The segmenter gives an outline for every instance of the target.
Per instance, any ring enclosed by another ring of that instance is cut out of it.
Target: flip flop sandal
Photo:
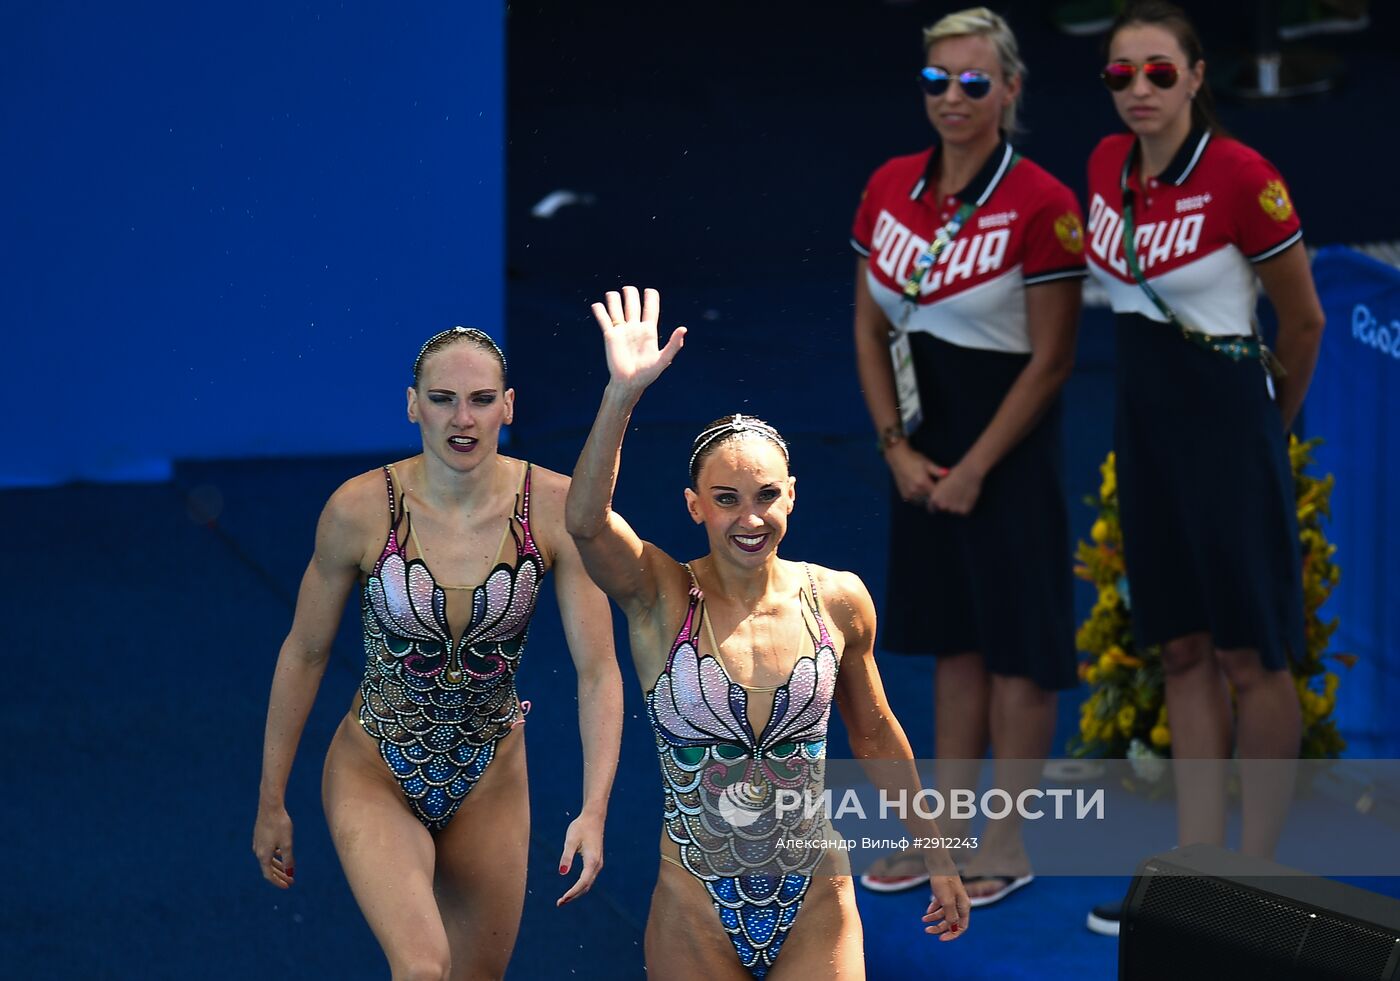
[[[919,874],[884,876],[866,874],[859,876],[858,881],[863,888],[876,893],[897,893],[907,891],[929,883],[931,877],[927,872]]]
[[[964,887],[973,883],[992,881],[1000,881],[1005,884],[995,892],[978,896],[969,896],[969,905],[973,908],[985,907],[997,903],[1015,891],[1031,883],[1034,879],[1034,875],[1028,875],[1017,877],[993,875],[982,875],[966,877],[963,880]]]
[[[862,887],[870,891],[878,893],[895,893],[907,891],[929,883],[932,877],[926,872],[914,874],[882,876],[878,875],[866,874],[859,876],[857,880]],[[956,868],[958,874],[962,876],[962,867],[960,863]]]

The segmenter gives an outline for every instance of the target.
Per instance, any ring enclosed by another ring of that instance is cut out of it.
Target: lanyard
[[[1283,365],[1255,333],[1252,320],[1250,335],[1223,336],[1213,335],[1188,327],[1151,285],[1140,268],[1135,247],[1136,230],[1133,215],[1134,193],[1128,183],[1132,167],[1138,158],[1139,149],[1136,141],[1126,159],[1120,175],[1121,208],[1123,231],[1122,246],[1126,265],[1143,292],[1170,324],[1178,329],[1184,338],[1199,346],[1239,361],[1243,358],[1259,359],[1269,380],[1269,390],[1273,393],[1272,379],[1286,376]]]
[[[977,209],[978,205],[974,202],[964,202],[950,220],[936,231],[932,240],[915,261],[910,277],[903,286],[903,300],[911,304],[917,304],[922,284],[927,274]],[[1021,160],[1020,155],[1013,153],[1007,169],[1007,174]]]
[[[932,240],[923,252],[916,259],[910,276],[903,288],[903,299],[912,304],[917,304],[922,283],[927,273],[950,244],[977,208],[976,203],[964,203],[947,223],[938,228]]]
[[[899,327],[891,324],[889,343],[894,377],[896,400],[904,433],[911,434],[922,424],[923,414],[911,346],[907,332],[903,327],[917,307],[922,284],[927,274],[977,209],[977,202],[964,202],[951,219],[937,230],[931,241],[915,261],[910,277],[904,285]],[[891,445],[889,432],[881,432],[881,449]],[[1019,162],[1020,156],[1013,153],[1006,168],[1007,172]]]
[[[1135,244],[1135,224],[1133,218],[1134,193],[1127,183],[1131,169],[1138,156],[1137,144],[1135,142],[1126,159],[1120,176],[1121,206],[1123,230],[1123,250],[1126,263],[1136,282],[1161,314],[1174,326],[1183,331],[1187,330],[1174,311],[1161,297],[1150,284],[1142,272],[1137,258]]]

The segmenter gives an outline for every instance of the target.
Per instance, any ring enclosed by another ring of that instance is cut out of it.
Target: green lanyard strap
[[[1270,377],[1280,379],[1287,375],[1281,362],[1256,334],[1223,336],[1211,334],[1188,327],[1151,285],[1141,270],[1137,257],[1135,245],[1136,230],[1133,215],[1134,191],[1128,186],[1131,169],[1138,156],[1138,146],[1135,142],[1125,161],[1120,177],[1120,189],[1122,201],[1123,249],[1125,261],[1136,282],[1161,314],[1189,341],[1200,347],[1239,361],[1245,358],[1259,360]]]
[[[932,240],[924,251],[915,260],[913,269],[903,288],[903,299],[908,302],[917,304],[922,283],[927,273],[950,244],[976,209],[976,205],[972,203],[964,203],[947,223],[938,228]]]
[[[927,274],[977,209],[978,204],[964,202],[950,220],[936,231],[932,240],[915,261],[913,269],[903,288],[903,299],[912,304],[918,303],[922,283]],[[1021,156],[1014,153],[1006,170],[1007,173],[1019,163]]]

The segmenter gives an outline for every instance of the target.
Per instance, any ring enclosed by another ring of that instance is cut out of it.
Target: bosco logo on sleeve
[[[1258,197],[1258,201],[1263,211],[1272,219],[1279,222],[1289,219],[1293,214],[1293,207],[1287,191],[1281,180],[1271,180],[1264,187]]]
[[[1066,251],[1076,254],[1083,253],[1084,241],[1082,224],[1078,216],[1072,212],[1068,212],[1057,218],[1054,224],[1054,231],[1061,245]]]

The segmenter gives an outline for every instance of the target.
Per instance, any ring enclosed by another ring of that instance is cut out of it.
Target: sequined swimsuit
[[[788,789],[820,800],[823,785],[827,727],[840,663],[820,611],[809,569],[810,596],[802,595],[817,630],[808,625],[815,653],[798,659],[786,683],[774,689],[748,689],[732,681],[717,655],[699,655],[697,641],[704,615],[703,597],[693,580],[688,610],[662,673],[646,698],[663,776],[665,832],[679,848],[681,865],[704,885],[742,965],[757,979],[767,976],[806,896],[822,851],[793,843],[822,839],[826,819],[798,807],[782,813],[774,805],[777,790]],[[747,714],[749,692],[773,690],[772,714],[757,737]],[[709,644],[718,653],[711,629]]]
[[[471,589],[471,619],[461,639],[454,644],[446,613],[446,594],[421,557],[407,558],[407,544],[412,535],[411,516],[397,504],[392,468],[385,467],[391,529],[382,553],[363,587],[361,606],[367,664],[360,688],[362,704],[357,717],[401,786],[411,808],[430,832],[444,829],[493,759],[498,742],[521,720],[523,712],[514,681],[545,566],[531,533],[529,519],[530,465],[526,465],[509,530],[516,551],[514,565],[498,560],[484,583]]]

